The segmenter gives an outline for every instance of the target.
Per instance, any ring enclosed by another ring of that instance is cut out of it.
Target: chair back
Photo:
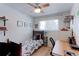
[[[52,51],[55,45],[55,42],[51,36],[50,39],[49,39],[52,45]]]

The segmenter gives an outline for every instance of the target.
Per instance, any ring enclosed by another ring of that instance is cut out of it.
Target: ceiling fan
[[[49,5],[49,3],[26,3],[29,5],[33,7],[33,12],[38,13],[44,13],[44,9],[48,7]]]

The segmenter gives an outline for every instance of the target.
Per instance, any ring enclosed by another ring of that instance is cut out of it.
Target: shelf
[[[70,21],[63,21],[66,23],[70,23]]]
[[[61,31],[68,31],[68,29],[62,28]]]
[[[3,31],[4,32],[4,36],[5,36],[7,29],[5,26],[6,26],[6,22],[8,19],[7,20],[5,16],[0,16],[0,20],[4,22],[2,27],[1,25],[0,27],[0,31]]]
[[[9,20],[4,17],[6,16],[2,16],[1,18],[0,16],[0,20],[5,20],[3,21]]]
[[[0,20],[2,20],[5,21],[3,20],[7,21],[9,19],[1,19],[0,17]]]
[[[64,19],[66,20],[70,20],[74,18],[74,16],[70,15],[67,16],[66,15]]]
[[[0,27],[0,31],[7,31],[7,28],[5,27]]]

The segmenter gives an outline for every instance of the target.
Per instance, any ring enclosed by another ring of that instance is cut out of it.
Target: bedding
[[[22,48],[22,55],[25,56],[29,56],[30,55],[43,44],[43,40],[41,38],[40,40],[36,40],[26,41],[26,43]]]
[[[25,43],[27,44],[23,46],[22,49],[22,55],[30,55],[33,51],[33,45],[31,41],[27,43]]]

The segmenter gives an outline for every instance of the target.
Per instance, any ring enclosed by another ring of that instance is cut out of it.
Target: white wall
[[[73,27],[73,31],[74,31],[77,44],[79,45],[79,15],[77,15],[77,13],[79,10],[79,4],[74,4],[74,5],[71,11],[71,15],[74,15],[74,20]]]
[[[58,19],[59,21],[59,29],[63,29],[61,28],[65,27],[64,20],[64,16],[69,15],[71,13],[69,12],[62,12],[64,13],[60,13],[48,16],[44,17],[40,17],[34,18],[34,24],[32,25],[37,24],[40,22],[38,21],[45,20],[53,20]],[[53,37],[53,38],[55,41],[60,39],[61,40],[67,40],[68,37],[71,36],[71,31],[63,31],[65,32],[58,30],[60,31],[48,31],[47,34],[48,38]],[[50,47],[50,41],[48,39],[48,43]],[[35,29],[34,27],[34,30],[38,30],[40,29]]]
[[[64,21],[64,17],[70,14],[70,12],[68,11],[66,12],[64,12],[52,15],[43,17],[40,17],[34,18],[34,24],[32,25],[38,24],[40,22],[38,21],[47,20],[53,20],[58,19],[59,21],[59,29],[61,29],[65,27]],[[59,30],[60,31],[49,31],[47,32],[47,36],[50,37],[50,36],[54,37],[55,40],[61,39],[65,38],[63,39],[67,39],[68,36],[70,36],[71,32],[72,31],[67,31],[63,32]],[[35,31],[36,30],[40,30],[38,28],[36,29],[33,27]],[[52,24],[52,26],[53,26],[53,25]],[[68,34],[69,35],[67,35],[67,34]]]
[[[66,12],[64,12],[51,15],[47,16],[42,17],[44,16],[40,17],[38,17],[34,18],[34,19],[33,23],[36,24],[40,23],[39,22],[39,21],[44,20],[53,20],[58,19],[59,21],[59,29],[62,29],[60,28],[65,27],[64,24],[65,26],[64,21],[64,16],[69,15],[71,13],[68,11]],[[35,29],[35,28],[34,27],[34,29]],[[38,30],[38,29],[37,28],[37,30]]]
[[[0,41],[6,41],[7,37],[8,38],[12,41],[19,43],[23,43],[27,40],[30,40],[32,37],[32,27],[28,26],[29,27],[17,27],[17,21],[20,21],[27,22],[27,23],[29,26],[31,22],[32,24],[32,18],[24,14],[23,14],[16,10],[12,8],[11,8],[8,6],[1,4],[0,5],[0,16],[6,16],[6,17],[8,20],[6,24],[8,31],[7,30],[5,38],[2,31],[1,33],[0,31]]]

